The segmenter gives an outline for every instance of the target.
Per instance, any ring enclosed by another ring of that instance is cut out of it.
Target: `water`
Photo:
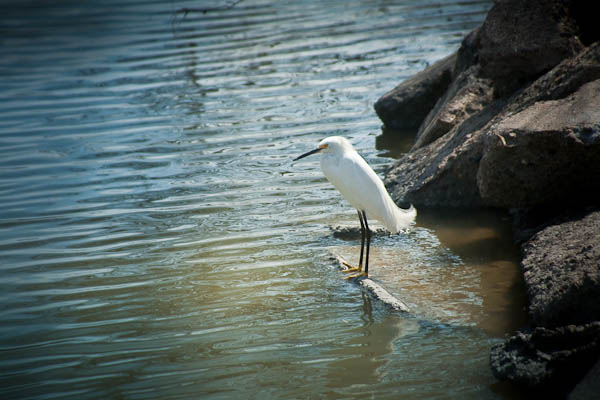
[[[371,104],[390,87],[458,48],[463,36],[482,21],[491,4],[487,1],[304,1],[280,2],[248,0],[239,2],[62,2],[58,5],[6,2],[0,20],[0,310],[0,395],[3,399],[180,398],[478,398],[509,398],[518,396],[492,378],[487,364],[490,346],[523,322],[523,301],[515,252],[505,217],[486,213],[451,214],[420,211],[417,226],[407,235],[375,237],[372,245],[371,274],[412,307],[413,313],[406,317],[386,310],[346,282],[329,258],[333,252],[354,261],[358,256],[359,241],[334,238],[328,225],[357,223],[354,211],[322,177],[316,158],[291,165],[292,158],[312,148],[322,136],[346,135],[378,172],[403,150],[382,133]]]

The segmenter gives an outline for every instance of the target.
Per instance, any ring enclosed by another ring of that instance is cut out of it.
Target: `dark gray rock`
[[[453,77],[456,77],[469,68],[479,64],[479,56],[478,52],[479,46],[479,36],[480,26],[469,33],[463,40],[457,54]]]
[[[444,95],[440,98],[435,106],[425,119],[419,129],[413,149],[419,148],[434,141],[448,132],[454,127],[458,125],[490,104],[493,99],[493,92],[490,79],[479,78],[477,72],[479,66],[475,65],[462,72],[451,84]]]
[[[564,99],[538,102],[518,113],[508,116],[487,130],[482,156],[477,175],[477,183],[481,197],[486,205],[498,207],[529,207],[545,203],[566,203],[575,201],[586,203],[594,201],[600,192],[600,158],[600,79],[581,86],[578,91]]]
[[[593,44],[574,57],[565,60],[511,97],[507,103],[507,107],[502,112],[506,114],[512,114],[520,112],[538,102],[542,101],[562,99],[577,91],[583,84],[600,79],[600,41]]]
[[[484,128],[505,104],[501,98],[495,101],[479,112],[470,117],[434,142],[408,153],[401,158],[386,171],[384,181],[390,193],[398,204],[412,204],[428,207],[478,207],[483,205],[476,183],[479,164],[483,152],[484,136]]]
[[[600,257],[600,210],[591,213],[580,219],[549,226],[534,235],[523,247],[523,256],[521,264],[529,299],[529,312],[531,321],[534,325],[547,326],[556,326],[572,324],[580,324],[600,319]]]
[[[375,110],[386,127],[401,130],[420,128],[420,139],[415,148],[428,144],[489,103],[492,98],[506,97],[549,70],[565,59],[575,56],[585,48],[579,40],[577,23],[565,2],[558,0],[534,0],[526,2],[519,0],[503,0],[495,3],[482,26],[474,30],[464,39],[458,52],[439,61],[430,67],[403,82],[380,98],[375,104]]]
[[[595,153],[599,119],[596,105],[598,101],[595,84],[581,89],[583,84],[600,78],[600,43],[593,44],[576,56],[562,62],[524,88],[507,97],[493,98],[489,80],[482,79],[477,66],[466,65],[479,60],[477,30],[464,40],[456,60],[456,72],[462,71],[423,123],[412,151],[398,161],[388,172],[386,183],[399,203],[412,203],[422,206],[471,206],[520,207],[535,205],[541,202],[570,197],[572,188],[578,186],[578,195],[589,198],[593,184],[598,179],[591,179],[598,171]],[[514,147],[503,146],[506,141],[519,133],[513,129],[519,118],[527,119],[534,130],[538,120],[547,122],[544,129],[537,132],[538,136],[519,134],[524,141],[523,151],[529,151],[528,157],[514,158],[494,167],[495,160]],[[529,179],[537,185],[527,188],[527,183],[512,179],[511,173],[527,173],[535,169],[540,174],[547,174],[544,180],[530,173]],[[541,154],[531,151],[532,147],[538,148],[536,140],[546,141],[547,153]],[[558,187],[555,178],[569,176],[562,188]],[[560,133],[554,136],[545,134],[549,127]],[[485,149],[487,153],[485,162],[480,165]],[[574,118],[566,112],[582,114]],[[514,192],[516,185],[520,185],[521,191]],[[581,170],[580,179],[570,180],[573,176],[578,177]],[[532,161],[537,155],[543,159]],[[554,104],[551,100],[564,100]],[[576,108],[581,105],[585,113]],[[555,197],[548,197],[548,193],[553,193]],[[564,148],[566,142],[573,144]],[[498,136],[500,128],[505,130]],[[529,164],[522,166],[522,160]],[[587,154],[582,159],[581,152]],[[536,190],[544,185],[544,190]]]
[[[375,103],[374,108],[379,117],[388,128],[401,130],[412,129],[416,130],[433,107],[449,86],[452,78],[452,73],[457,56],[453,54],[437,62],[425,70],[406,80],[384,95]]]
[[[576,35],[576,24],[569,14],[564,1],[556,0],[504,0],[495,2],[479,31],[478,44],[478,60],[482,68],[482,76],[493,79],[497,96],[504,96],[509,94],[531,80],[546,72],[565,59],[573,56],[584,48]]]
[[[393,196],[399,203],[411,203],[422,206],[473,206],[522,207],[560,198],[564,201],[566,197],[583,201],[593,195],[592,186],[600,181],[595,178],[600,164],[595,161],[600,153],[596,150],[598,143],[598,104],[597,83],[581,87],[588,79],[600,77],[600,43],[592,46],[577,57],[565,61],[518,93],[508,98],[496,99],[480,111],[470,116],[434,142],[410,152],[398,160],[387,172],[385,181]],[[514,129],[519,118],[535,129],[538,121],[546,121],[543,129],[533,135],[520,135],[525,146],[519,149],[527,153],[526,162],[533,157],[546,157],[529,165],[520,164],[523,157],[506,160],[495,165],[494,151],[499,151],[497,158],[516,147],[503,146],[520,132]],[[508,173],[524,174],[530,171],[549,175],[549,180],[530,175],[534,185],[530,187],[514,179]],[[548,155],[537,153],[537,139],[547,142]],[[569,176],[562,191],[557,186],[555,176]],[[546,134],[551,127],[560,133],[556,137]],[[484,153],[484,142],[487,147],[487,160],[480,166]],[[578,196],[573,196],[572,189],[577,186]],[[504,141],[496,134],[502,129]],[[554,190],[555,198],[547,197]],[[546,184],[544,191],[536,189]],[[549,161],[548,167],[540,162]],[[566,125],[560,127],[560,120]],[[544,102],[557,99],[562,101]],[[573,118],[572,113],[580,114]],[[559,97],[571,95],[565,99]],[[572,143],[566,148],[565,143]]]
[[[518,385],[538,390],[537,395],[541,391],[552,394],[552,398],[562,398],[579,381],[594,364],[600,355],[600,320],[582,325],[570,325],[551,329],[540,327],[530,330],[518,332],[503,342],[492,347],[490,355],[490,366],[495,377],[501,380],[509,380]]]

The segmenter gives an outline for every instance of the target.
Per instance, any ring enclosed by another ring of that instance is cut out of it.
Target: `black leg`
[[[365,227],[366,239],[366,250],[365,267],[364,269],[365,275],[368,275],[368,268],[369,254],[370,244],[371,234],[370,230],[368,226],[367,219],[365,211],[362,211],[362,215]]]
[[[357,210],[361,227],[361,246],[359,264],[359,269],[362,269],[363,263],[363,254],[365,242],[365,227],[363,222],[363,218],[361,213],[362,212]]]

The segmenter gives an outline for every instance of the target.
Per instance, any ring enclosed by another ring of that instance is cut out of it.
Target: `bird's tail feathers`
[[[392,202],[391,207],[391,212],[388,219],[387,217],[385,223],[387,229],[392,233],[396,233],[400,231],[408,229],[412,225],[414,224],[416,218],[417,212],[416,208],[412,205],[407,209],[399,208],[396,204]]]

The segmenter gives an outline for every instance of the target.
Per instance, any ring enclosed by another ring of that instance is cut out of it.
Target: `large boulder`
[[[537,102],[522,111],[504,118],[487,130],[485,143],[477,175],[477,183],[481,197],[486,205],[498,207],[530,207],[549,202],[593,202],[600,191],[600,142],[600,79],[584,85],[573,94],[563,99]]]
[[[578,194],[589,194],[598,180],[593,178],[598,172],[596,157],[599,127],[597,87],[595,83],[582,87],[585,83],[600,79],[600,42],[596,42],[573,57],[560,61],[582,47],[579,40],[568,32],[575,29],[560,1],[541,2],[537,0],[525,6],[521,1],[497,1],[483,25],[465,38],[456,56],[448,58],[382,97],[375,107],[381,116],[382,104],[395,104],[395,111],[386,113],[385,125],[395,125],[393,117],[403,108],[416,119],[421,118],[423,110],[416,114],[409,104],[431,104],[430,95],[445,86],[446,90],[423,120],[411,151],[388,171],[386,182],[396,201],[424,206],[471,206],[520,207],[567,199],[573,188],[578,187]],[[539,36],[526,27],[514,28],[532,43],[514,45],[523,51],[522,57],[515,57],[507,43],[496,53],[488,46],[496,46],[493,32],[514,39],[509,18],[522,19],[526,16],[510,17],[515,8],[537,15],[545,5],[548,15],[528,17],[541,29]],[[514,73],[517,81],[529,82],[522,88],[508,88],[504,78]],[[439,86],[442,75],[445,83],[453,70],[452,82]],[[537,120],[547,121],[542,130],[538,129]],[[540,37],[547,37],[549,45],[546,50]],[[419,100],[419,94],[427,93],[427,101]],[[579,113],[575,118],[566,113]],[[576,109],[580,104],[585,112]],[[426,89],[428,84],[436,89]],[[511,151],[514,157],[506,157]],[[454,59],[454,70],[450,65]]]
[[[528,82],[546,72],[565,59],[573,56],[584,48],[578,37],[577,25],[564,1],[532,0],[503,0],[495,2],[479,31],[478,44],[478,52],[482,76],[492,78],[498,96],[508,95]]]
[[[593,211],[581,216],[565,216],[536,233],[523,246],[523,257],[521,265],[529,298],[530,324],[535,327],[522,330],[492,348],[490,355],[490,365],[493,373],[499,380],[509,380],[516,384],[551,394],[553,398],[563,398],[594,364],[599,362],[600,352],[600,267],[600,211]],[[586,395],[598,387],[597,383],[584,381],[573,393],[573,398],[584,399]],[[591,371],[587,374],[597,378],[599,371]]]
[[[432,142],[488,105],[495,98],[508,96],[528,82],[546,72],[566,58],[572,57],[584,47],[574,33],[574,24],[562,2],[549,2],[545,0],[535,0],[524,2],[520,0],[506,0],[497,2],[492,8],[482,26],[464,39],[455,64],[453,81],[420,126],[414,146],[415,149]]]
[[[523,256],[521,264],[529,299],[529,311],[531,322],[536,325],[545,326],[557,326],[585,323],[591,321],[600,321],[600,259],[600,211],[590,213],[583,218],[551,225],[541,230],[523,245]]]

